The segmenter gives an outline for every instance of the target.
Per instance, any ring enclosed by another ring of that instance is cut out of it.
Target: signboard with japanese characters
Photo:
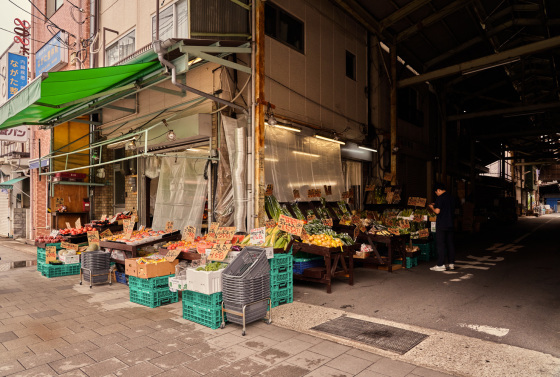
[[[333,222],[332,218],[328,218],[326,219],[322,219],[322,221],[323,225],[331,227],[333,226]]]
[[[273,194],[273,186],[272,184],[268,184],[266,188],[265,195],[266,196],[272,196]]]
[[[304,223],[303,221],[290,217],[280,214],[278,222],[278,228],[283,231],[287,233],[299,236],[301,235]]]
[[[231,249],[232,244],[215,244],[212,248],[208,260],[213,261],[222,261],[224,260]]]
[[[57,259],[57,255],[56,246],[46,246],[45,251],[46,249],[46,255],[45,262],[47,263],[51,261],[56,261]]]
[[[99,246],[100,238],[98,231],[88,231],[87,234],[88,244],[90,245],[95,244],[98,246]]]
[[[182,239],[188,242],[193,242],[196,236],[196,227],[192,226],[185,226],[183,232]]]
[[[222,243],[231,242],[232,239],[235,233],[235,227],[219,227],[216,233],[216,237],[219,243]]]
[[[253,245],[260,245],[264,243],[265,242],[266,234],[266,227],[259,227],[261,228],[256,228],[251,230],[250,235],[250,243]]]
[[[29,134],[28,131],[27,126],[19,126],[11,128],[8,129],[0,130],[0,140],[10,141],[15,142],[27,142]]]
[[[209,229],[207,236],[207,240],[210,241],[215,241],[216,239],[216,233],[219,227],[219,222],[212,222]]]
[[[10,98],[17,93],[24,87],[27,85],[28,76],[27,57],[18,54],[8,53],[8,57],[7,78],[6,78],[8,85],[8,98]]]
[[[43,45],[43,47],[36,52],[35,64],[36,68],[36,76],[39,76],[42,72],[55,71],[64,66],[68,63],[68,49],[63,45],[62,41],[65,37],[61,31],[56,34],[56,35]]]
[[[273,219],[266,221],[265,224],[266,229],[273,228],[276,226],[276,221]]]

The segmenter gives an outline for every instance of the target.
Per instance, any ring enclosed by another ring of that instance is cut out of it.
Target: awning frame
[[[13,189],[13,184],[17,183],[25,179],[25,178],[29,178],[29,176],[23,176],[17,177],[4,182],[1,182],[0,185],[0,189]]]

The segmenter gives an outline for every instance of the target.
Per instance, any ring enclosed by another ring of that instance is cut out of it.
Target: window
[[[135,52],[135,29],[129,33],[111,45],[106,49],[106,66],[111,66],[128,56]]]
[[[160,11],[159,22],[159,38],[161,41],[172,38],[189,38],[188,28],[187,30],[188,22],[187,14],[188,8],[187,0],[181,0]],[[152,16],[152,39],[156,40],[156,17]]]
[[[297,19],[285,11],[275,5],[271,4],[268,1],[265,5],[265,34],[281,42],[302,53],[304,53],[304,26],[303,22]]]
[[[348,51],[346,51],[346,76],[352,80],[356,80],[356,56]]]
[[[64,1],[65,0],[47,0],[47,5],[46,14],[47,18],[50,18],[62,5]]]

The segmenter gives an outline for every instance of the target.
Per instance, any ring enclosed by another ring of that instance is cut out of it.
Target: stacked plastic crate
[[[37,247],[37,271],[38,271],[42,273],[43,271],[43,267],[46,263],[46,250],[45,248]],[[62,249],[61,248],[60,243],[53,243],[51,244],[46,244],[46,246],[55,246],[57,249],[57,256],[58,254],[58,250]]]
[[[152,308],[158,307],[166,304],[178,302],[178,292],[170,292],[168,285],[168,278],[175,275],[167,275],[167,276],[148,278],[148,279],[129,276],[130,301],[136,303]]]
[[[220,327],[222,321],[221,316],[222,290],[222,274],[223,270],[213,271],[198,271],[193,268],[188,268],[186,274],[186,284],[187,290],[183,290],[182,296],[183,318],[213,329]]]
[[[270,284],[271,306],[274,307],[284,304],[293,302],[293,256],[290,254],[275,254],[273,258],[269,259],[270,267]]]
[[[69,264],[55,265],[46,263],[46,249],[44,248],[37,247],[37,270],[44,276],[50,278],[73,275],[79,275],[81,266],[80,263]],[[57,250],[57,256],[59,250],[62,249],[59,243],[54,243],[52,244],[48,244],[45,246],[55,246]]]

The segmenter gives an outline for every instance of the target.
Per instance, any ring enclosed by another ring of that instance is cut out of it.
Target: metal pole
[[[159,15],[160,11],[160,7],[159,0],[156,0],[156,36],[155,40],[158,41],[159,41],[160,37],[159,33],[160,25],[160,17]]]
[[[255,122],[254,127],[255,131],[254,144],[254,185],[253,189],[255,201],[254,199],[255,228],[265,223],[264,201],[264,131],[264,110],[263,105],[259,102],[264,100],[265,70],[264,66],[265,62],[265,45],[264,22],[264,2],[261,0],[256,0],[256,30],[255,73],[255,93],[257,105],[255,111]]]
[[[441,135],[441,182],[445,184],[447,179],[447,117],[446,100],[445,89],[442,91],[440,103],[441,101],[441,128],[442,126]]]
[[[397,50],[396,41],[390,48],[391,70],[391,82],[390,105],[390,135],[391,157],[391,169],[392,179],[391,184],[395,185],[397,181],[397,131]]]

